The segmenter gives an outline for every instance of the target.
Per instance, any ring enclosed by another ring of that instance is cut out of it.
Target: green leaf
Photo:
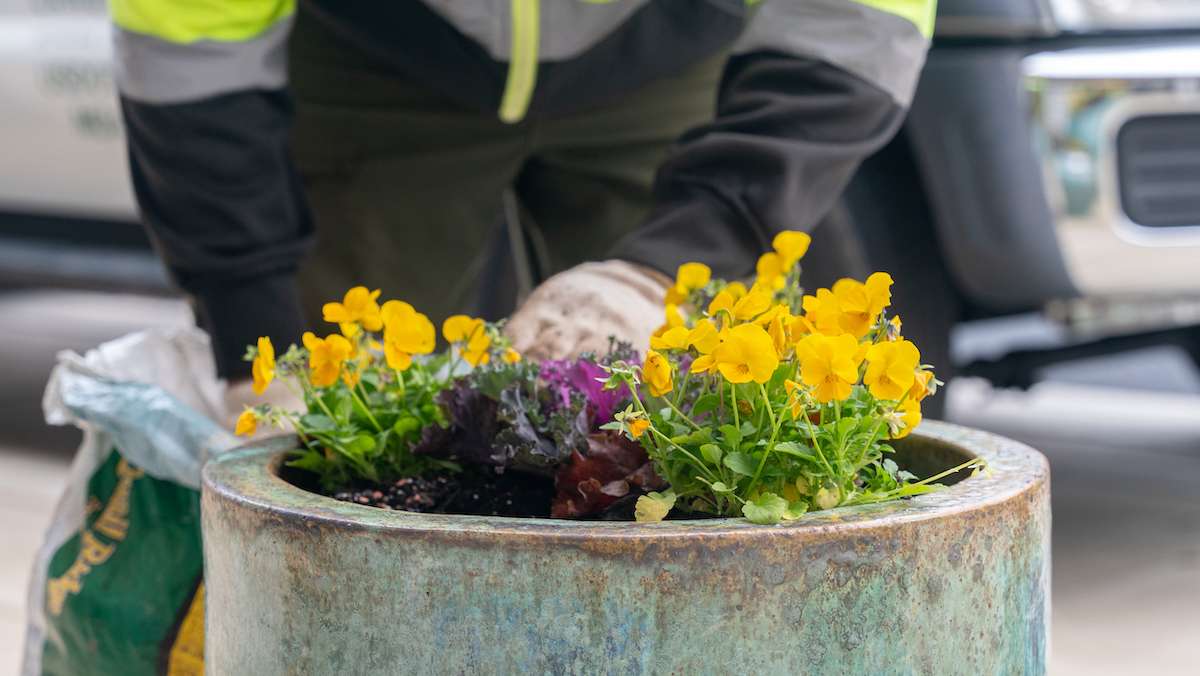
[[[783,520],[794,520],[798,519],[806,513],[808,509],[808,504],[804,501],[797,501],[789,504],[783,516]]]
[[[743,437],[742,433],[738,428],[731,424],[724,424],[719,428],[728,447],[736,449],[740,446]]]
[[[659,410],[658,415],[662,420],[666,421],[670,421],[674,413],[670,407],[664,407]]]
[[[785,499],[773,493],[767,492],[762,494],[755,499],[743,505],[742,510],[744,516],[753,523],[766,525],[779,523],[787,513],[789,505]]]
[[[942,489],[944,486],[937,484],[907,484],[898,488],[894,494],[897,497],[907,497],[929,493]]]
[[[723,482],[718,481],[710,484],[710,488],[717,493],[732,493],[734,489],[727,485]]]
[[[716,394],[711,393],[703,396],[698,399],[693,406],[691,412],[692,417],[695,418],[712,411],[718,407],[721,398]]]
[[[753,435],[759,430],[754,423],[750,421],[744,421],[741,425],[741,435],[743,439]]]
[[[727,454],[724,458],[724,465],[736,473],[746,476],[753,476],[757,469],[757,464],[752,457],[745,453],[738,452]]]
[[[407,436],[412,433],[418,432],[422,426],[420,421],[416,418],[409,416],[405,416],[398,419],[393,426],[393,430],[402,437]]]
[[[336,391],[337,400],[334,409],[335,415],[339,421],[348,421],[353,413],[354,407],[354,403],[349,394],[341,391]]]
[[[326,432],[334,430],[336,426],[335,422],[327,416],[322,414],[309,414],[302,416],[299,422],[304,431],[309,433]]]
[[[668,490],[661,493],[657,492],[650,492],[638,498],[635,507],[635,521],[640,522],[658,522],[663,520],[675,504],[676,496],[673,491]]]
[[[720,465],[723,453],[721,449],[718,445],[711,443],[700,445],[700,451],[704,459],[708,462],[715,465]]]
[[[611,422],[603,424],[598,429],[605,430],[619,430],[623,429],[623,423],[619,422]]]
[[[297,457],[287,462],[288,466],[319,473],[323,471],[327,462],[323,455],[314,450],[307,450]]]
[[[795,442],[786,441],[784,442],[778,442],[773,449],[778,452],[793,456],[810,461],[817,461],[816,457],[807,446],[804,446]]]
[[[356,456],[363,456],[376,448],[376,441],[371,435],[363,433],[353,438],[354,439],[344,446],[348,452]]]

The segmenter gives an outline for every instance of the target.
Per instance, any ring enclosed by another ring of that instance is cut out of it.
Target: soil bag
[[[36,560],[28,598],[29,619],[22,672],[23,676],[93,674],[102,675],[203,674],[203,590],[199,492],[200,470],[208,456],[237,445],[233,436],[213,421],[221,419],[222,395],[205,333],[194,329],[137,333],[105,344],[83,355],[61,352],[42,401],[48,424],[76,424],[85,436],[71,466],[68,482]]]

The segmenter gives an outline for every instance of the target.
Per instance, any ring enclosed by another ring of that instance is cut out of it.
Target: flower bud
[[[837,506],[840,501],[840,489],[834,484],[828,482],[820,489],[819,489],[814,497],[814,503],[820,510],[829,509]]]
[[[806,477],[800,476],[795,481],[795,489],[802,495],[808,495],[811,491],[811,487]]]

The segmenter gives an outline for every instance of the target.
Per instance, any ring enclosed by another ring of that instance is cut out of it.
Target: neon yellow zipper
[[[540,23],[540,0],[511,0],[512,27],[510,59],[506,84],[499,110],[499,118],[506,123],[515,123],[521,121],[525,116],[534,91],[537,77]]]

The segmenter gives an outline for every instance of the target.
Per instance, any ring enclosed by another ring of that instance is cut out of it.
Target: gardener
[[[861,160],[887,142],[901,124],[928,46],[935,0],[431,0],[408,2],[252,0],[197,5],[169,0],[111,0],[120,91],[133,180],[143,219],[174,278],[194,299],[200,323],[211,333],[219,374],[235,382],[249,375],[242,352],[261,335],[287,346],[318,316],[321,305],[357,283],[408,299],[438,321],[455,310],[507,314],[516,296],[512,279],[545,280],[512,318],[509,329],[518,348],[537,357],[603,347],[610,332],[641,345],[661,319],[666,276],[684,261],[706,261],[722,277],[746,276],[777,230],[811,228],[831,206]]]

